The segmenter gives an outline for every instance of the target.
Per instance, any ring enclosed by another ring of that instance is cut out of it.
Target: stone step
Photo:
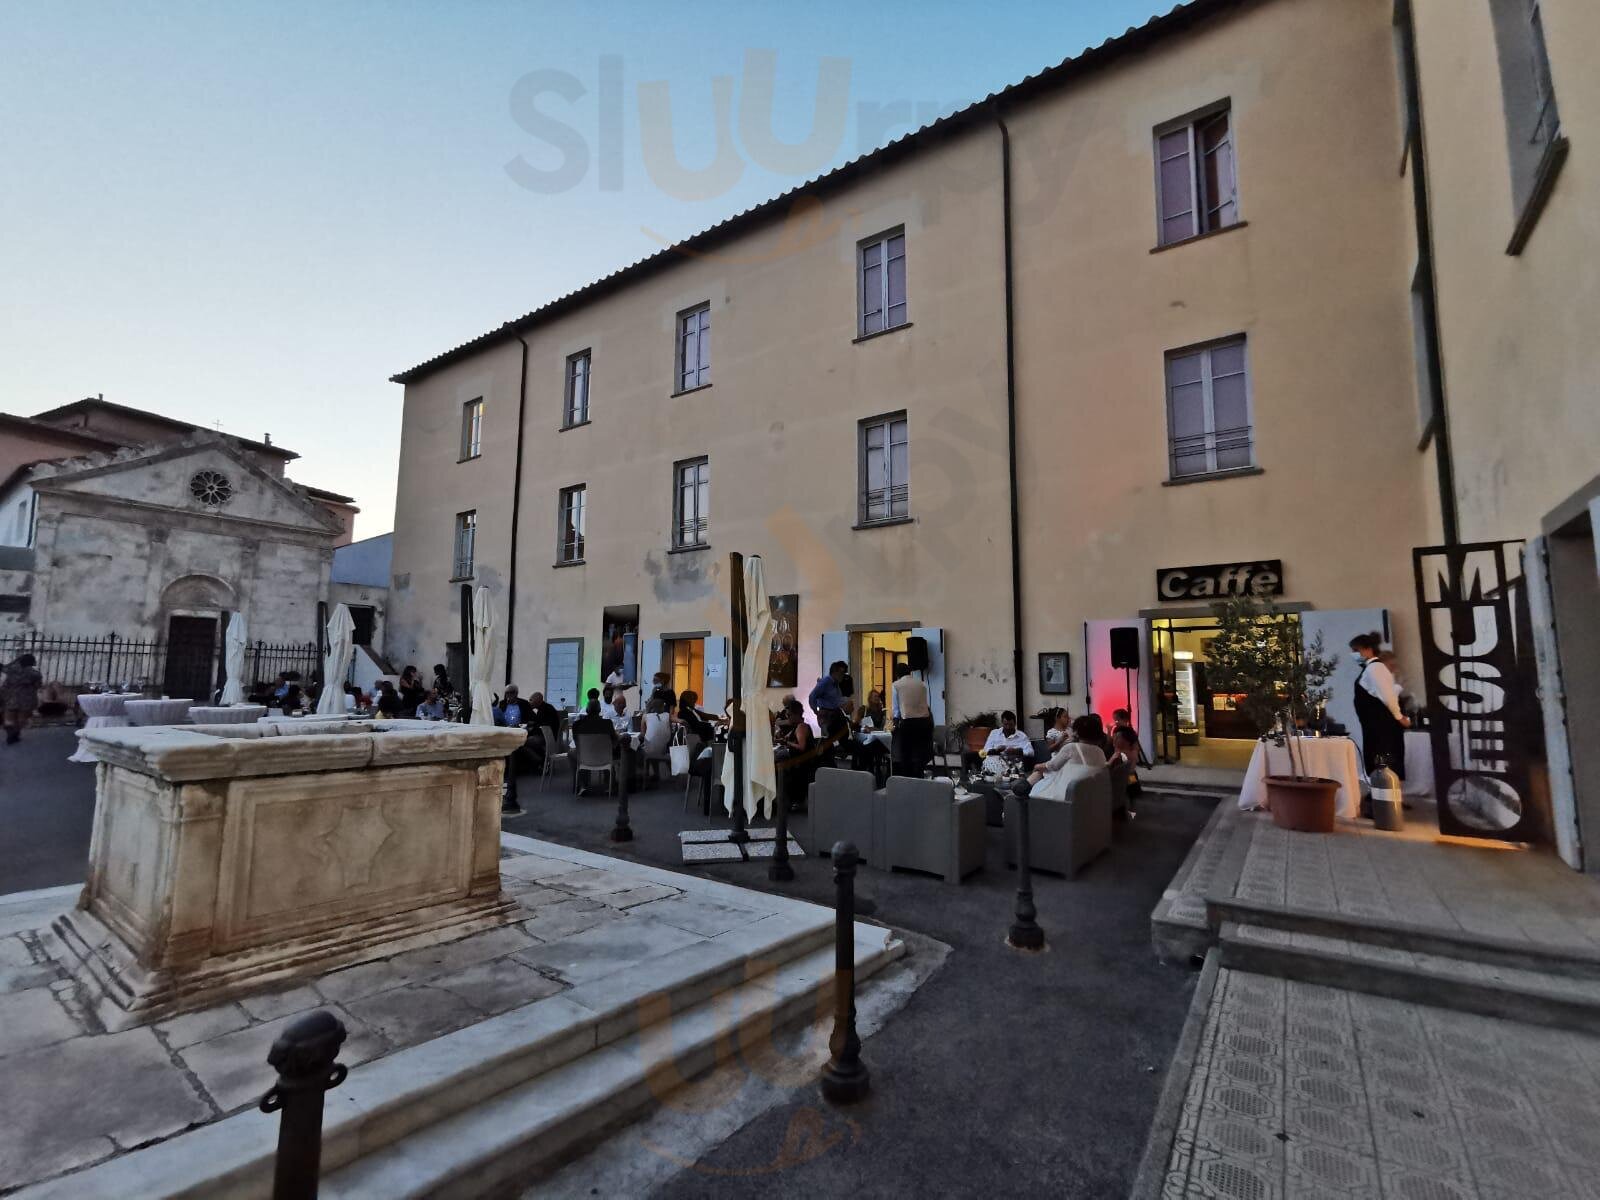
[[[1456,929],[1420,925],[1383,917],[1349,916],[1333,912],[1264,904],[1234,896],[1219,898],[1215,894],[1207,899],[1208,921],[1215,930],[1230,922],[1276,930],[1340,939],[1356,943],[1576,979],[1600,981],[1600,954],[1585,946],[1534,941],[1530,939],[1513,940]]]
[[[647,1112],[678,1087],[732,1055],[762,1048],[777,1031],[819,1019],[831,1010],[835,949],[830,945],[692,1009],[651,1026],[391,1144],[323,1177],[320,1194],[326,1200],[475,1199],[516,1183],[521,1187],[601,1136]],[[856,974],[858,985],[900,956],[904,947],[886,929],[857,925]]]
[[[688,1014],[731,994],[746,994],[778,972],[814,973],[818,955],[832,955],[834,919],[831,910],[807,904],[576,985],[563,992],[353,1068],[345,1082],[326,1096],[322,1168],[326,1174],[495,1097],[574,1063],[581,1064],[647,1028],[674,1026]],[[119,1200],[131,1196],[162,1200],[263,1200],[270,1195],[278,1119],[248,1110],[158,1144],[22,1191],[15,1200]],[[868,938],[888,931],[858,925]],[[271,1080],[263,1065],[263,1092]]]
[[[1303,931],[1224,921],[1219,939],[1220,965],[1225,968],[1344,989],[1458,1011],[1590,1033],[1600,1033],[1600,981]]]

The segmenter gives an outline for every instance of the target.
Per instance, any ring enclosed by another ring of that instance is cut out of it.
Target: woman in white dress
[[[1075,773],[1067,773],[1063,769],[1072,765],[1103,769],[1107,761],[1104,752],[1092,740],[1097,732],[1096,724],[1086,716],[1081,716],[1072,722],[1070,732],[1051,757],[1033,770],[1025,784],[1020,782],[1016,788],[1034,798],[1063,799],[1069,782]]]

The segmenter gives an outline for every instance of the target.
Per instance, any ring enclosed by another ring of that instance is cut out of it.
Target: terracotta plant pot
[[[1340,786],[1337,781],[1321,778],[1298,778],[1268,775],[1265,780],[1269,810],[1276,825],[1287,830],[1330,834],[1335,828],[1336,799]]]
[[[965,743],[968,750],[976,753],[982,750],[993,728],[979,725],[969,725],[965,732]]]

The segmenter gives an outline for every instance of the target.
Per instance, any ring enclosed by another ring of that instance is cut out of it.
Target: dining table
[[[128,727],[130,722],[125,710],[126,701],[140,699],[140,693],[102,692],[81,694],[76,697],[78,706],[87,716],[84,729],[119,728]],[[78,763],[93,763],[99,761],[88,752],[80,740],[67,761]]]
[[[162,726],[185,723],[190,709],[194,703],[193,698],[164,698],[160,699],[128,699],[124,705],[129,724],[136,727]]]

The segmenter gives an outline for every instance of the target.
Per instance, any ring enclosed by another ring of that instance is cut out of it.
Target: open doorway
[[[1242,770],[1248,765],[1258,735],[1255,727],[1239,708],[1240,696],[1219,689],[1208,676],[1209,644],[1221,630],[1214,617],[1156,618],[1151,621],[1151,654],[1155,695],[1155,746],[1157,762]],[[1277,620],[1299,622],[1296,614],[1283,614]]]
[[[870,692],[879,691],[888,705],[896,664],[909,663],[908,639],[912,631],[908,626],[905,630],[858,632],[852,635],[851,658],[851,675],[857,682],[857,705],[864,705]]]
[[[673,691],[680,697],[685,690],[693,691],[697,697],[704,697],[705,655],[705,639],[701,637],[667,639],[663,644],[663,663],[661,669],[670,676]]]

